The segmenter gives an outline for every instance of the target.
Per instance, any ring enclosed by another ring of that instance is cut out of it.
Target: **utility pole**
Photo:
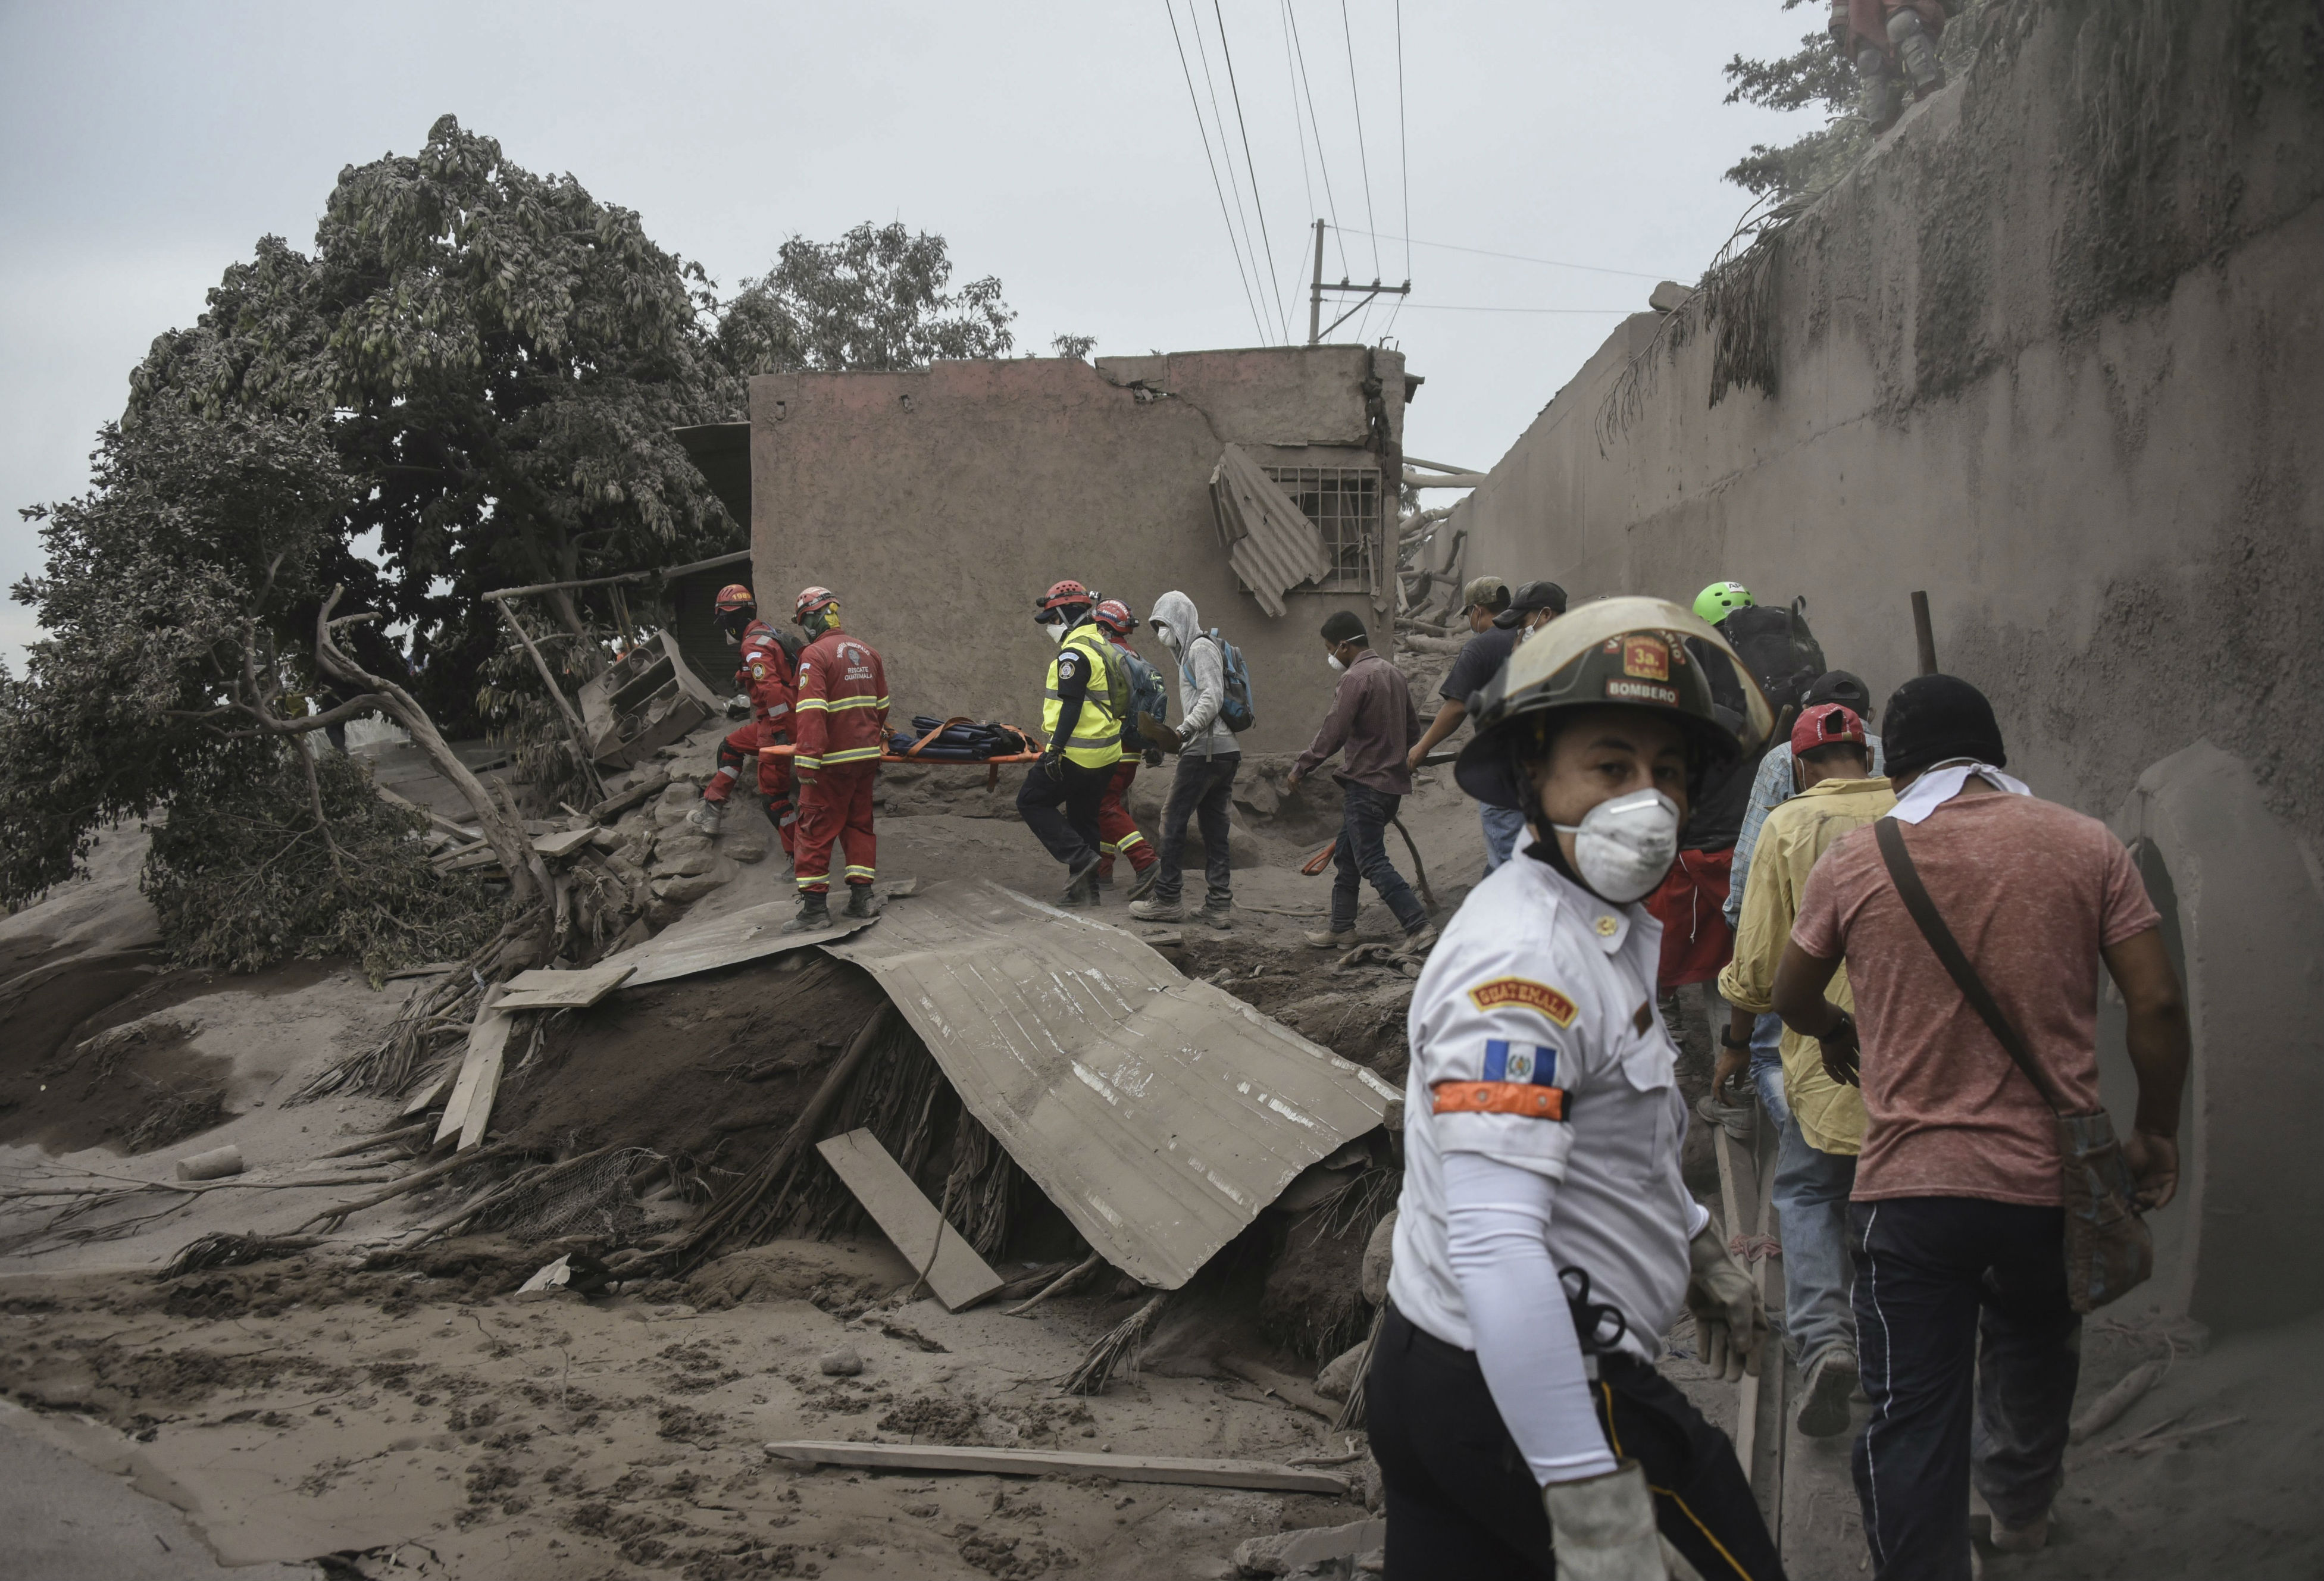
[[[1319,217],[1314,222],[1314,269],[1311,290],[1310,330],[1307,345],[1317,345],[1320,338],[1320,317],[1322,300],[1325,221]]]
[[[1368,285],[1355,284],[1344,276],[1337,284],[1326,283],[1322,277],[1325,222],[1319,218],[1314,222],[1315,245],[1312,282],[1309,345],[1320,344],[1323,336],[1347,320],[1369,301],[1381,295],[1408,296],[1412,288],[1409,279],[1398,286],[1385,285],[1377,278]],[[1322,299],[1325,292],[1351,295],[1357,299],[1327,326],[1321,325]]]

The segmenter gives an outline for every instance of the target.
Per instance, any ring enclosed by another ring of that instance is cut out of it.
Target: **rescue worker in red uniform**
[[[835,841],[844,841],[848,917],[871,917],[871,887],[876,876],[872,791],[884,746],[890,702],[881,658],[866,643],[843,631],[838,601],[828,589],[811,585],[798,595],[795,619],[812,639],[801,656],[795,691],[793,768],[800,791],[793,867],[802,903],[785,932],[805,932],[831,925],[827,902]]]
[[[1142,757],[1147,765],[1157,768],[1162,760],[1161,749],[1148,744],[1138,726],[1139,709],[1135,707],[1125,725],[1122,740],[1123,754],[1100,804],[1101,856],[1097,881],[1102,886],[1111,886],[1116,857],[1128,857],[1136,876],[1128,895],[1130,900],[1139,900],[1150,890],[1157,872],[1158,854],[1145,839],[1125,804]],[[1092,618],[1120,656],[1131,673],[1133,703],[1149,702],[1145,711],[1159,723],[1167,717],[1167,695],[1160,679],[1128,640],[1139,622],[1123,602],[1108,598],[1097,604]]]
[[[758,619],[752,590],[740,584],[724,586],[716,596],[714,619],[728,641],[740,647],[734,684],[747,700],[750,716],[720,744],[716,770],[704,787],[700,804],[688,815],[687,823],[712,838],[718,833],[724,807],[749,755],[790,740],[793,705],[793,660],[774,627]],[[779,754],[764,754],[758,760],[758,786],[787,853],[793,846],[789,760]]]

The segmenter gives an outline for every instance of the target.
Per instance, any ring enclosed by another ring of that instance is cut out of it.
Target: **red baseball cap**
[[[1867,746],[1867,733],[1861,719],[1854,711],[1840,703],[1821,703],[1805,709],[1793,726],[1789,743],[1795,757],[1824,746],[1851,743],[1860,748]]]

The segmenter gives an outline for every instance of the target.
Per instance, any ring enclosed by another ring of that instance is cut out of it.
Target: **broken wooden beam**
[[[1350,1489],[1346,1479],[1323,1472],[1263,1462],[986,1448],[819,1441],[775,1441],[763,1446],[771,1458],[879,1470],[955,1472],[964,1474],[1037,1476],[1056,1474],[1106,1476],[1115,1480],[1305,1493],[1343,1497]]]
[[[457,1151],[466,1152],[481,1143],[496,1094],[503,1060],[512,1023],[496,1006],[505,990],[495,984],[480,1006],[471,1027],[463,1062],[433,1139],[436,1144],[457,1135]]]
[[[503,997],[495,1002],[495,1008],[503,1014],[521,1010],[582,1008],[597,1004],[633,974],[635,963],[622,963],[619,960],[574,970],[530,970],[508,979]]]
[[[991,1295],[1006,1283],[943,1217],[869,1128],[860,1128],[817,1143],[817,1150],[907,1261],[924,1273],[927,1282],[948,1310],[956,1310]]]

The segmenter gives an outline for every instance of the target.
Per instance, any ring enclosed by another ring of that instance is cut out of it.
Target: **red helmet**
[[[715,597],[715,607],[718,612],[725,613],[743,609],[755,610],[755,600],[751,589],[744,584],[732,584],[722,587]]]
[[[1093,596],[1084,584],[1074,579],[1065,579],[1054,584],[1037,602],[1036,621],[1041,620],[1053,612],[1070,608],[1086,608],[1094,602]]]
[[[837,603],[836,596],[829,589],[820,586],[811,586],[803,590],[798,595],[795,609],[795,620],[804,626],[809,615],[835,608]]]
[[[1095,622],[1118,637],[1126,637],[1136,629],[1139,621],[1122,601],[1109,599],[1097,604],[1093,612]]]

